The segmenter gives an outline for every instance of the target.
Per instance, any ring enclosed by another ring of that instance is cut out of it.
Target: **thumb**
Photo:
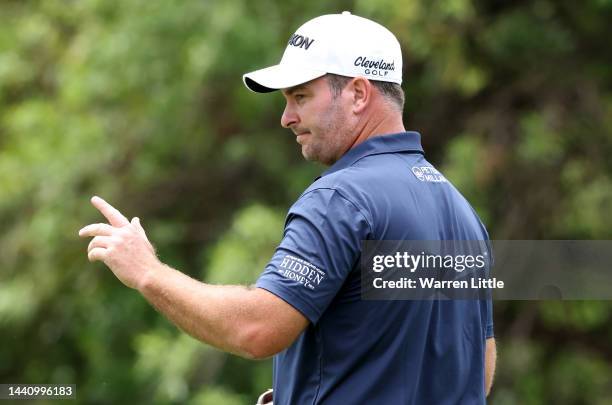
[[[131,226],[132,224],[147,243],[151,251],[155,252],[155,250],[150,241],[149,241],[145,231],[141,225],[140,220],[138,217],[134,217],[131,221]]]
[[[146,236],[146,234],[142,226],[141,225],[140,220],[138,217],[134,217],[131,221],[131,224],[136,227],[136,228],[143,237],[148,240]]]

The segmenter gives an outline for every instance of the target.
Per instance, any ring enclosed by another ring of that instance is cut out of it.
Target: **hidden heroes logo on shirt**
[[[298,282],[313,291],[325,278],[325,273],[314,265],[306,261],[290,255],[286,255],[282,260],[279,266],[278,271],[285,277]]]

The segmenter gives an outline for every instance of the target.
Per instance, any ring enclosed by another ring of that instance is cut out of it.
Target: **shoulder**
[[[367,208],[362,202],[359,196],[358,187],[346,180],[343,173],[338,172],[318,179],[318,180],[305,190],[289,210],[286,220],[286,226],[297,217],[305,219],[312,225],[319,227],[334,228],[346,226],[350,224],[349,228],[359,227],[363,232],[371,231],[372,218]]]
[[[319,178],[305,190],[302,196],[305,196],[313,191],[332,190],[342,196],[350,200],[352,199],[356,200],[361,193],[368,192],[370,183],[376,178],[380,178],[384,175],[382,170],[369,162],[372,157],[366,157],[350,166],[325,175]]]
[[[348,204],[354,206],[361,211],[366,209],[360,202],[362,194],[367,193],[367,187],[364,183],[363,178],[364,173],[361,169],[353,167],[349,167],[319,178],[304,191],[295,203],[297,206],[317,204],[327,205],[344,205]]]

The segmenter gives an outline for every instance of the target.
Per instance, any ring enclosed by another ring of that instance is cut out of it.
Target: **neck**
[[[396,133],[405,132],[405,128],[403,124],[401,113],[387,107],[387,108],[369,112],[362,118],[357,126],[354,141],[347,149],[351,149],[370,138],[383,135]]]

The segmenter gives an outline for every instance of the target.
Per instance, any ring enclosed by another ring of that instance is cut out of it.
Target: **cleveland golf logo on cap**
[[[363,56],[359,56],[354,62],[354,66],[360,66],[364,68],[364,73],[367,75],[382,76],[386,76],[389,72],[395,70],[395,66],[394,62],[388,62],[383,59],[376,60],[370,60]]]
[[[296,33],[292,35],[288,42],[288,45],[290,45],[301,48],[305,48],[307,50],[310,46],[315,40]]]

